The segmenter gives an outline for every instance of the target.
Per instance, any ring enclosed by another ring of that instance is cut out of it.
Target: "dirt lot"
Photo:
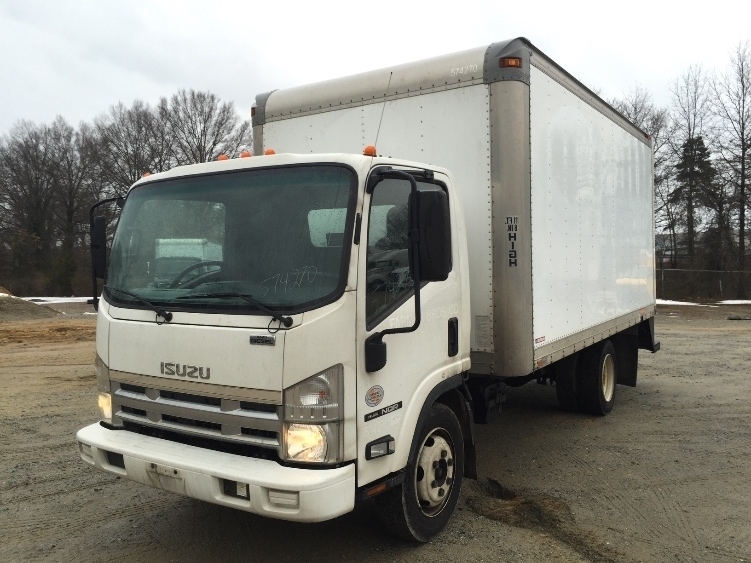
[[[328,523],[305,525],[269,520],[151,489],[92,470],[81,461],[75,448],[75,431],[96,419],[93,359],[94,317],[83,314],[91,309],[78,304],[51,307],[66,314],[43,319],[0,321],[0,561],[333,561],[375,560],[382,561],[751,561],[751,321],[727,321],[729,315],[751,316],[751,307],[661,307],[656,325],[663,350],[658,354],[640,353],[639,385],[635,389],[619,387],[616,409],[605,418],[566,414],[557,409],[554,388],[534,385],[510,390],[502,418],[489,426],[476,426],[480,481],[466,481],[459,509],[443,534],[421,547],[406,545],[382,534],[368,506]]]

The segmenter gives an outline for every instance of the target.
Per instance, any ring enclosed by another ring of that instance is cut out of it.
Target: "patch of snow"
[[[657,299],[656,301],[657,305],[666,305],[689,306],[700,306],[699,304],[690,302],[686,302],[669,300]]]
[[[40,304],[52,304],[75,303],[84,303],[88,301],[89,297],[25,297],[24,300],[35,303]]]
[[[732,300],[718,301],[717,304],[712,305],[708,304],[701,304],[690,302],[675,301],[671,300],[657,299],[656,301],[657,305],[687,306],[696,306],[714,308],[718,308],[722,305],[751,305],[751,300]]]
[[[724,301],[719,301],[718,304],[723,305],[751,305],[751,300],[722,300]]]

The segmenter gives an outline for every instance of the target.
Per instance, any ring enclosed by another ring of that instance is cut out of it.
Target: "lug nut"
[[[447,465],[450,467],[454,465],[454,460],[451,458],[447,460]]]
[[[431,488],[437,488],[438,486],[437,482],[434,479],[431,483]]]
[[[432,467],[434,468],[432,469],[437,469],[439,467],[439,463],[436,459],[436,461],[433,461]]]
[[[441,458],[446,458],[448,454],[447,450],[442,450],[441,453]]]
[[[445,492],[443,488],[440,488],[438,491],[438,496],[440,497],[444,496]]]

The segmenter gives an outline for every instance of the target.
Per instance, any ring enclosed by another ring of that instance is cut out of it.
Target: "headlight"
[[[321,425],[314,425],[289,424],[287,430],[287,454],[290,459],[301,461],[318,461],[325,459],[327,448],[327,442],[325,433]]]
[[[98,405],[100,417],[105,422],[111,423],[112,419],[112,398],[110,393],[99,393],[98,400]]]
[[[335,463],[341,461],[341,455],[343,435],[343,426],[341,422],[343,415],[343,366],[337,365],[311,377],[285,390],[284,395],[284,442],[283,453],[285,458],[290,461],[316,463]]]

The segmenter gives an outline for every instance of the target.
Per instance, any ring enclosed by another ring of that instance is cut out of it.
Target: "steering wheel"
[[[181,285],[182,280],[191,272],[201,267],[216,266],[223,267],[223,261],[202,261],[194,264],[185,269],[176,276],[170,283],[168,287],[170,289],[174,289]],[[219,270],[215,271],[207,272],[204,274],[210,274],[215,273]]]

